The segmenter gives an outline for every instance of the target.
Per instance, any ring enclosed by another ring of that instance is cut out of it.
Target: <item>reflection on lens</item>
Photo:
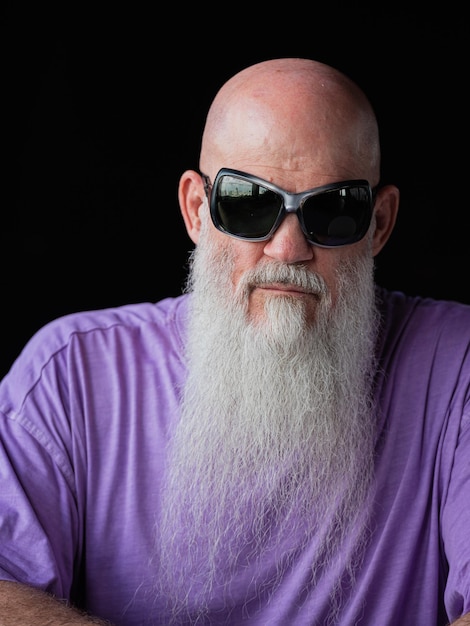
[[[373,200],[369,184],[366,180],[353,180],[336,183],[298,193],[289,193],[271,183],[236,170],[225,169],[219,171],[211,197],[211,214],[215,227],[230,235],[251,240],[265,240],[272,236],[287,212],[296,212],[304,235],[310,243],[331,247],[346,245],[356,242],[363,238],[369,227],[372,212]]]
[[[228,176],[222,176],[217,189],[217,207],[220,224],[227,232],[242,237],[259,238],[267,236],[275,223],[282,203],[282,198],[274,192],[255,183],[234,177]]]

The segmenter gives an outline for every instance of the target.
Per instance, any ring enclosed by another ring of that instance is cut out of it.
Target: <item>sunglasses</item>
[[[370,225],[376,193],[376,189],[372,190],[367,180],[349,180],[330,184],[299,193],[290,193],[265,180],[237,170],[223,168],[217,174],[213,184],[207,175],[201,174],[204,184],[204,189],[209,201],[211,218],[214,225],[218,230],[233,237],[250,241],[264,241],[272,237],[287,213],[296,213],[302,230],[309,243],[325,247],[336,247],[348,245],[359,241],[364,237]]]

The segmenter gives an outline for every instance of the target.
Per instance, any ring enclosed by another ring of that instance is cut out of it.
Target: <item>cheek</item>
[[[247,242],[222,235],[227,241],[224,245],[225,252],[230,254],[232,259],[233,264],[232,281],[234,286],[237,285],[241,277],[245,272],[254,268],[260,261],[263,257],[264,242]]]
[[[360,260],[372,259],[371,245],[371,241],[364,239],[359,242],[350,246],[334,250],[326,251],[332,253],[329,258],[324,259],[322,263],[317,264],[316,271],[322,276],[326,283],[331,294],[333,308],[338,299],[340,275],[341,274],[344,280],[345,271],[348,274],[356,269],[361,265]],[[374,279],[372,274],[371,279]]]
[[[315,259],[307,268],[317,274],[325,281],[332,300],[333,308],[338,297],[339,280],[338,275],[344,265],[350,262],[359,255],[364,253],[359,250],[359,243],[355,245],[336,249],[316,248]]]

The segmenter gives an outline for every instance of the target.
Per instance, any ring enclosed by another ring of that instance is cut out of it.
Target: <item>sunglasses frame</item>
[[[272,183],[261,178],[242,171],[228,168],[223,168],[218,171],[213,184],[205,173],[200,173],[204,186],[204,190],[209,202],[211,219],[214,225],[220,232],[240,240],[255,242],[269,240],[274,234],[282,222],[286,214],[293,213],[297,215],[303,233],[309,243],[318,246],[326,248],[335,248],[353,244],[363,239],[369,228],[374,208],[377,187],[372,188],[366,179],[352,179],[328,184],[297,193],[290,193]],[[308,198],[330,191],[352,188],[353,187],[361,187],[367,190],[369,198],[369,206],[367,218],[367,227],[361,236],[350,241],[336,244],[325,244],[312,239],[305,226],[302,208]],[[234,234],[226,230],[218,218],[217,201],[217,194],[213,194],[212,190],[216,188],[219,181],[224,176],[231,176],[242,179],[267,189],[279,195],[283,201],[275,221],[268,234],[261,237],[252,238]]]

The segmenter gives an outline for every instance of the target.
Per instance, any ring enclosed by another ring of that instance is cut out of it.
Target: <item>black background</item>
[[[4,4],[3,70],[4,186],[0,239],[1,271],[0,377],[4,374],[31,334],[50,319],[72,311],[159,299],[180,292],[186,273],[187,253],[193,247],[185,232],[177,203],[177,182],[182,170],[197,167],[200,135],[209,103],[224,80],[243,67],[266,58],[301,55],[327,62],[346,72],[366,90],[376,110],[382,130],[383,182],[395,182],[401,189],[401,209],[395,233],[377,261],[377,280],[385,286],[427,296],[456,299],[470,303],[467,180],[468,121],[467,17],[446,7],[433,10],[378,2],[371,6],[348,2],[323,5],[288,2],[274,8],[274,3],[193,4],[22,3]]]

